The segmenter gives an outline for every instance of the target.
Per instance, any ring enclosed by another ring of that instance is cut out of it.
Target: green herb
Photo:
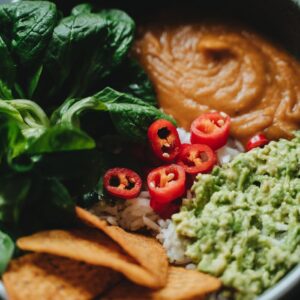
[[[14,249],[14,245],[12,240],[11,240],[9,236],[4,233],[0,231],[0,275],[4,272],[7,266],[7,265],[13,254]]]

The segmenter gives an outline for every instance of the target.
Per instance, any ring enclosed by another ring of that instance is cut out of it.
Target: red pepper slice
[[[158,202],[153,199],[150,200],[150,205],[153,210],[163,219],[169,219],[171,216],[179,211],[181,204],[181,199],[170,202],[171,203],[163,204]]]
[[[184,168],[185,172],[192,175],[195,175],[199,173],[205,173],[210,172],[216,163],[217,162],[217,158],[215,153],[209,146],[201,144],[192,144],[190,145],[186,145],[182,150],[179,155],[177,163]]]
[[[218,149],[226,144],[229,135],[230,127],[230,117],[224,113],[212,112],[214,113],[207,113],[202,115],[193,121],[191,128],[191,144],[204,144],[210,146],[214,150]]]
[[[159,119],[150,125],[148,129],[148,136],[150,144],[155,155],[161,160],[165,162],[173,162],[179,153],[181,144],[178,133],[176,127],[172,123],[168,121],[163,119]]]
[[[116,197],[124,199],[129,199],[134,198],[138,196],[141,190],[142,185],[142,181],[139,175],[135,172],[129,169],[123,168],[114,168],[110,169],[105,173],[103,181],[104,183],[104,187],[109,194]]]
[[[249,139],[249,140],[246,145],[246,150],[249,151],[254,148],[258,147],[262,147],[267,144],[269,143],[269,141],[264,134],[260,133],[260,134],[255,135]]]
[[[155,169],[150,172],[147,178],[147,183],[151,199],[156,202],[165,204],[170,202],[180,197],[184,194],[185,190],[185,186],[186,176],[184,169],[179,165],[171,164],[173,165],[163,166]]]

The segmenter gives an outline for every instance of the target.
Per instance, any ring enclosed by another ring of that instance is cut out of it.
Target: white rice
[[[145,228],[151,231],[163,245],[167,252],[170,262],[174,264],[184,264],[189,269],[193,269],[197,267],[191,263],[190,259],[185,256],[185,245],[183,240],[179,239],[173,223],[169,220],[163,220],[154,212],[150,206],[150,196],[147,191],[143,191],[137,198],[132,199],[121,202],[113,206],[104,205],[101,201],[91,208],[91,212],[113,225],[118,225],[127,230],[132,231],[137,231]],[[218,160],[221,165],[230,162],[235,156],[244,151],[243,147],[237,140],[229,139],[226,145],[218,150],[217,151]],[[177,128],[181,143],[190,143],[190,133],[186,132],[183,128]],[[192,198],[192,194],[191,191],[187,191],[186,199]]]
[[[185,144],[190,144],[190,139],[191,135],[190,132],[185,131],[185,129],[181,128],[177,128],[177,130],[180,140],[182,144],[187,143]]]
[[[239,153],[244,152],[244,148],[242,144],[236,140],[232,139],[229,139],[226,145],[216,151],[217,153],[218,159],[220,164],[222,165],[230,162],[233,158],[239,154]]]
[[[148,192],[144,191],[136,198],[124,201],[114,206],[104,205],[104,203],[100,201],[95,205],[91,208],[91,212],[105,220],[109,223],[113,225],[118,225],[127,230],[132,231],[136,231],[141,229],[146,228],[154,232],[159,232],[160,229],[158,224],[159,216],[154,212],[150,206],[150,196]]]
[[[185,256],[185,252],[186,246],[182,240],[178,237],[174,224],[169,220],[159,220],[158,223],[160,227],[160,232],[156,237],[162,244],[164,248],[165,248],[167,252],[167,256],[169,257],[169,261],[174,264],[184,265],[189,263],[192,261],[187,257]]]

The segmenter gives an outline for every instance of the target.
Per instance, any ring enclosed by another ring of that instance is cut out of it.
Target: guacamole
[[[296,264],[300,262],[300,132],[297,132],[293,141],[281,140],[277,142],[272,142],[263,148],[257,148],[247,153],[240,154],[230,163],[222,167],[216,167],[211,174],[203,174],[198,176],[192,188],[193,195],[192,199],[185,199],[180,213],[173,216],[173,222],[180,238],[187,242],[186,255],[196,263],[199,270],[209,273],[221,278],[225,286],[232,287],[236,290],[236,298],[243,299],[251,299],[273,285],[290,269]]]

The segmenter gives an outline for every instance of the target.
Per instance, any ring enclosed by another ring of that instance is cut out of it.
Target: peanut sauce
[[[135,43],[134,52],[150,77],[156,90],[159,104],[165,112],[173,116],[181,127],[189,130],[192,121],[202,113],[214,110],[225,112],[232,117],[231,135],[237,139],[243,142],[258,132],[264,132],[269,139],[288,138],[292,137],[292,131],[300,128],[300,63],[283,49],[264,38],[240,26],[204,22],[195,24],[167,25],[153,25],[142,29],[142,33]]]

